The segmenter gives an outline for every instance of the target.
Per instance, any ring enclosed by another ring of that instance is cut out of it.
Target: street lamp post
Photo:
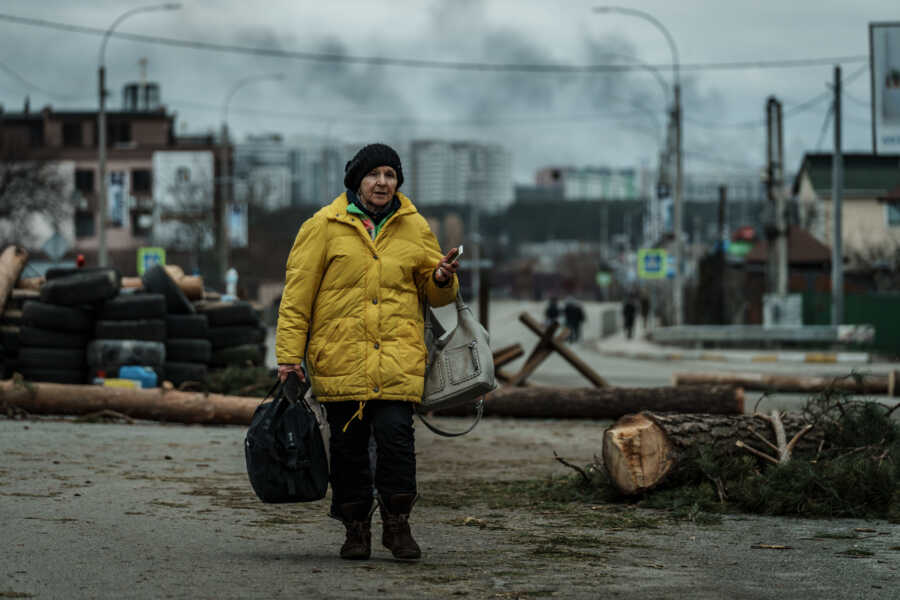
[[[220,194],[213,196],[219,200],[214,207],[214,217],[217,222],[215,241],[218,272],[224,283],[228,267],[228,259],[230,242],[228,234],[228,208],[231,202],[232,182],[228,152],[229,145],[228,134],[228,113],[231,100],[240,89],[250,84],[266,80],[282,80],[285,76],[281,73],[270,73],[268,74],[252,75],[238,80],[231,88],[225,98],[222,111],[220,166],[221,175],[220,179],[221,183]]]
[[[675,135],[676,170],[676,186],[673,206],[674,254],[675,265],[674,270],[673,293],[674,321],[675,325],[683,324],[683,286],[681,262],[682,258],[682,210],[683,176],[682,131],[682,117],[680,91],[679,58],[677,49],[674,40],[668,30],[652,15],[643,11],[629,8],[614,6],[600,6],[593,9],[594,13],[618,13],[641,18],[649,22],[662,32],[670,47],[673,63],[673,100],[672,119],[674,123]]]
[[[107,187],[106,145],[105,74],[105,49],[109,38],[119,24],[127,18],[138,13],[168,10],[176,10],[182,7],[180,3],[166,3],[162,4],[138,7],[125,12],[115,19],[103,36],[99,53],[98,68],[98,88],[99,102],[98,125],[98,166],[100,183],[99,190],[99,235],[98,262],[99,266],[106,266],[108,262],[107,242],[106,231],[108,206]]]

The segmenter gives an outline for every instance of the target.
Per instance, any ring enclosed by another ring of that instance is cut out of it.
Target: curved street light
[[[166,3],[137,7],[126,11],[116,18],[104,34],[99,51],[98,66],[98,82],[99,102],[98,125],[98,166],[100,183],[99,216],[98,265],[105,267],[108,263],[106,230],[108,214],[106,148],[105,72],[105,51],[108,40],[118,25],[127,18],[139,13],[161,11],[176,10],[181,8],[181,3]]]
[[[682,121],[680,91],[679,54],[674,39],[662,23],[649,13],[635,9],[617,6],[598,6],[593,8],[594,13],[602,14],[615,13],[640,18],[652,24],[664,35],[672,53],[674,83],[673,88],[674,104],[672,114],[675,127],[676,176],[675,196],[673,206],[674,260],[673,300],[675,325],[681,325],[683,321],[683,285],[681,269],[682,245],[682,204],[683,182],[682,129]]]
[[[222,186],[219,194],[213,196],[219,198],[218,206],[214,208],[214,214],[218,221],[218,225],[215,230],[217,234],[215,240],[218,271],[223,283],[228,267],[228,257],[230,244],[228,228],[228,208],[231,202],[232,181],[229,170],[230,164],[228,153],[229,142],[228,137],[228,115],[230,103],[237,92],[248,85],[262,81],[279,80],[284,80],[284,73],[270,73],[264,74],[251,75],[238,80],[229,90],[224,99],[222,110],[221,151],[221,178]]]

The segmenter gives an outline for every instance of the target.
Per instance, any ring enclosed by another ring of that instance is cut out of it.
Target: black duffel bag
[[[300,382],[296,374],[291,373],[283,384],[276,383],[267,397],[274,394],[273,401],[264,401],[255,411],[245,439],[245,455],[249,479],[255,493],[264,503],[306,502],[320,500],[325,496],[328,484],[328,465],[322,437],[316,418],[304,400],[309,384]]]

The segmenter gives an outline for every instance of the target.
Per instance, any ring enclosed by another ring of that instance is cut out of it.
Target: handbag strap
[[[483,395],[476,404],[476,413],[475,418],[471,425],[463,431],[457,432],[450,432],[443,430],[428,422],[422,414],[417,412],[418,417],[427,428],[438,435],[445,437],[458,437],[466,434],[472,431],[480,421],[483,415],[484,399]]]

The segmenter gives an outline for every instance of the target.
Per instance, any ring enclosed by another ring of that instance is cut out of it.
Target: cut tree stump
[[[256,398],[166,390],[161,388],[145,389],[134,389],[84,385],[72,385],[26,382],[19,380],[1,380],[0,385],[0,410],[7,412],[19,409],[32,414],[83,415],[112,410],[132,418],[192,424],[231,424],[248,425],[254,411],[263,399]]]
[[[28,252],[23,248],[15,245],[11,245],[6,247],[0,256],[0,314],[5,310],[7,299],[14,288],[28,260]]]
[[[659,411],[700,412],[719,414],[741,414],[744,410],[743,390],[729,386],[711,386],[644,388],[591,388],[521,387],[505,386],[488,394],[484,406],[484,416],[531,418],[615,419],[624,415],[645,410]],[[472,412],[471,407],[459,407],[434,413],[441,415],[465,416]]]
[[[860,394],[894,394],[900,390],[891,390],[889,384],[889,376],[877,375],[860,375],[859,380],[852,376],[804,376],[730,372],[710,373],[689,372],[672,374],[672,385],[734,385],[750,390],[804,393],[817,393],[829,388],[845,392]]]
[[[679,457],[687,450],[699,446],[719,455],[733,454],[749,444],[776,447],[779,441],[766,420],[757,415],[723,415],[643,412],[624,416],[604,432],[602,447],[603,462],[610,479],[623,494],[630,495],[648,491],[659,485],[678,468]],[[786,413],[780,417],[786,436],[796,438],[794,450],[815,451],[823,436],[821,429],[808,427],[807,421],[798,413]]]

